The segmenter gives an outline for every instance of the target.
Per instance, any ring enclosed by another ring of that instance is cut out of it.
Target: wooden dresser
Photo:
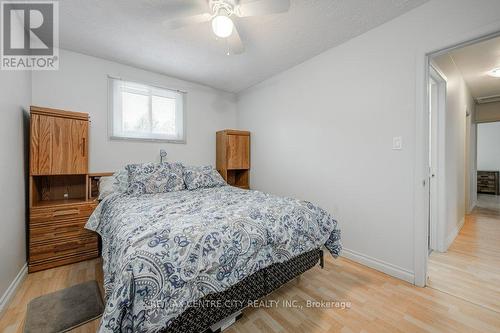
[[[97,234],[84,229],[84,225],[97,205],[97,201],[89,196],[88,151],[88,133],[89,119],[88,114],[51,109],[32,106],[30,120],[30,166],[29,189],[29,223],[28,228],[29,250],[28,262],[29,272],[33,272],[62,265],[99,257]]]
[[[216,134],[216,167],[218,171],[226,181],[230,185],[246,189],[250,189],[250,132],[246,131],[233,130],[229,130],[218,131]]]
[[[486,193],[490,194],[499,195],[500,194],[499,183],[499,171],[477,171],[477,193]]]

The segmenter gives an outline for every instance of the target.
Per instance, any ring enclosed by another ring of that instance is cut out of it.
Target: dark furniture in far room
[[[216,169],[222,176],[229,185],[245,189],[249,189],[250,187],[249,175],[250,171],[250,132],[237,130],[228,130],[218,131],[216,135]]]
[[[477,171],[477,193],[483,193],[496,195],[500,195],[499,182],[499,171]]]

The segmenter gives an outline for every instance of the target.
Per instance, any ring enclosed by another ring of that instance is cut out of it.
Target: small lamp
[[[160,149],[160,163],[163,163],[163,159],[167,157],[167,153],[166,150],[162,149]]]

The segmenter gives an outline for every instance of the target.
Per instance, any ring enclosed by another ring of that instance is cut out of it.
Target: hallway
[[[496,197],[480,195],[478,199],[478,205],[471,214],[466,216],[464,226],[446,253],[433,252],[429,257],[428,274],[428,286],[500,313],[500,206]]]

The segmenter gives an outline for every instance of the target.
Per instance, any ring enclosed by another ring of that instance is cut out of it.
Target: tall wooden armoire
[[[28,267],[31,272],[98,257],[98,235],[83,228],[98,203],[88,196],[88,141],[89,119],[88,114],[32,106],[30,110],[30,165],[29,188],[29,214],[28,235],[29,243]]]

